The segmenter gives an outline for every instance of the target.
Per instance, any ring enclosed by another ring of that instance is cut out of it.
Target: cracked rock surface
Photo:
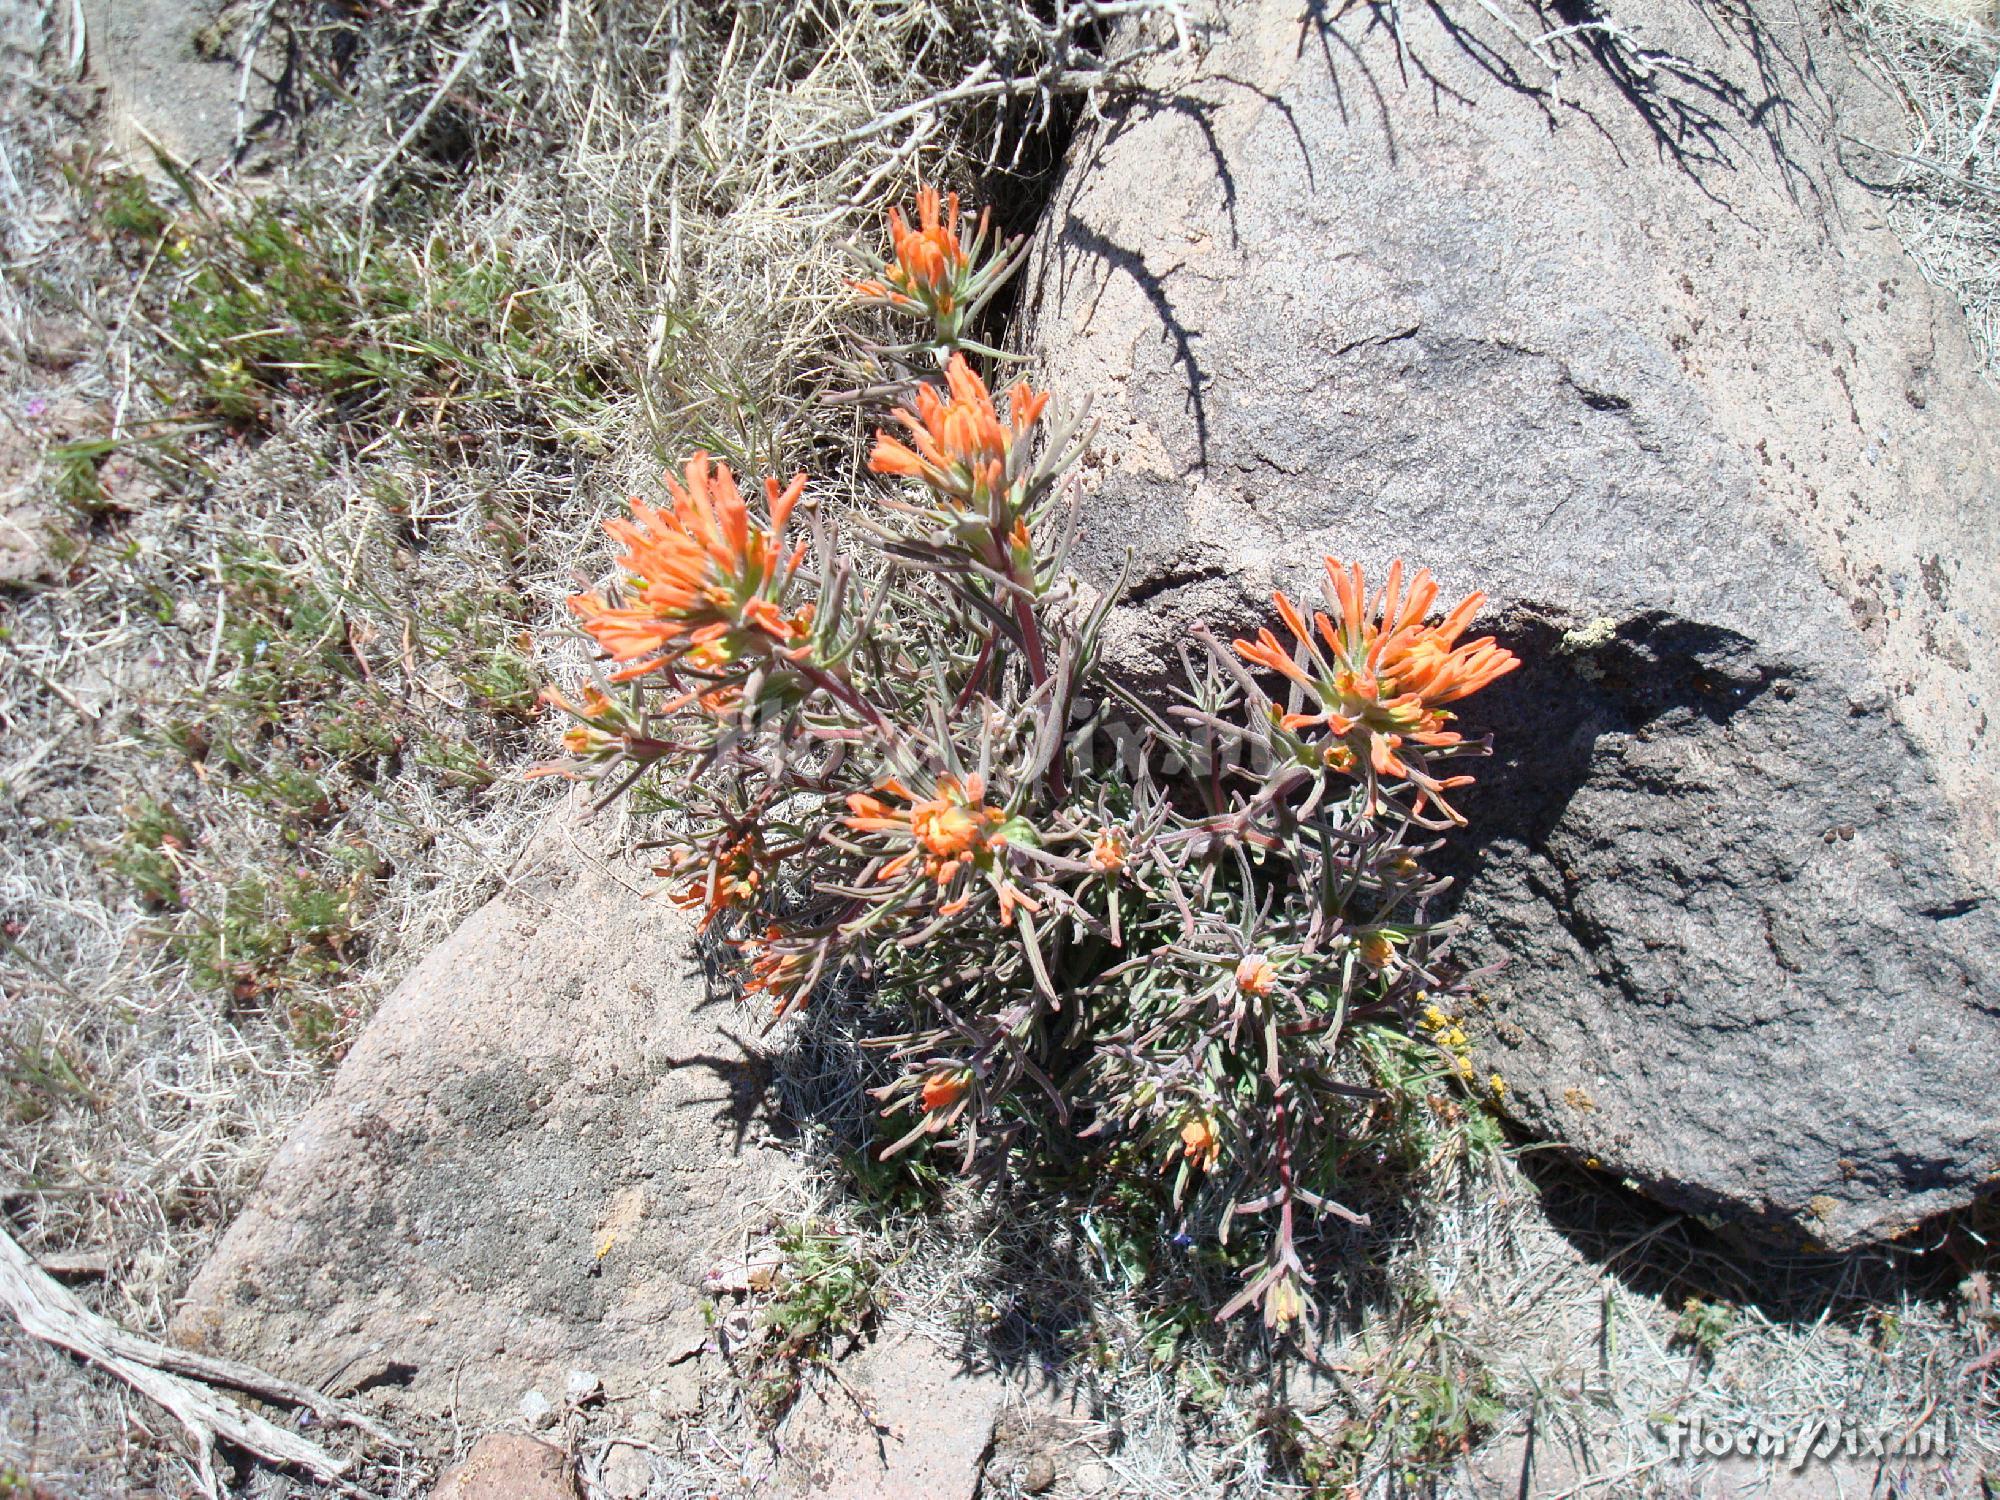
[[[1772,1239],[1840,1248],[1889,1235],[2000,1184],[2000,769],[1989,721],[2000,683],[2000,399],[1978,373],[1957,307],[1922,281],[1862,180],[1889,174],[1852,140],[1902,147],[1902,123],[1816,4],[1627,3],[1605,6],[1639,45],[1590,31],[1535,53],[1480,7],[1404,7],[1401,43],[1373,9],[1246,3],[1211,12],[1200,57],[1158,65],[1151,93],[1078,138],[1027,278],[1035,355],[1060,401],[1092,398],[1103,430],[1088,469],[1080,569],[1102,587],[1132,551],[1131,593],[1110,631],[1113,654],[1157,681],[1195,619],[1233,634],[1265,618],[1272,586],[1316,596],[1323,552],[1381,568],[1397,554],[1433,567],[1448,594],[1486,588],[1490,620],[1528,665],[1465,706],[1466,726],[1497,734],[1457,846],[1470,960],[1501,961],[1482,1043],[1522,1120],[1680,1207],[1724,1217]]]

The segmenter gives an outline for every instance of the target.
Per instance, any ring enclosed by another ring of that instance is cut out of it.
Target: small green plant
[[[528,659],[505,645],[492,648],[461,675],[461,679],[471,691],[477,704],[489,712],[524,720],[532,717],[537,707],[542,683],[540,675]]]
[[[1363,1409],[1338,1422],[1323,1439],[1301,1433],[1297,1439],[1297,1464],[1315,1496],[1339,1497],[1369,1476],[1389,1475],[1395,1487],[1421,1488],[1446,1474],[1490,1432],[1505,1411],[1498,1382],[1490,1368],[1449,1330],[1428,1287],[1418,1288],[1402,1312],[1410,1327],[1404,1335],[1375,1347],[1350,1370],[1348,1388],[1362,1398]]]
[[[403,744],[393,707],[372,692],[356,698],[336,701],[325,706],[312,720],[308,732],[312,747],[331,761],[345,764],[356,774],[366,774],[355,765],[394,754]]]
[[[816,1357],[829,1352],[837,1339],[859,1337],[871,1322],[877,1308],[877,1275],[859,1237],[810,1218],[793,1223],[780,1232],[776,1245],[782,1257],[760,1319],[789,1358]]]
[[[761,1373],[759,1403],[771,1415],[783,1410],[796,1397],[805,1368],[830,1361],[844,1341],[860,1339],[871,1327],[879,1308],[878,1272],[861,1237],[816,1219],[804,1219],[786,1225],[775,1239],[779,1257],[757,1320],[765,1335],[758,1361]]]
[[[144,798],[128,811],[122,848],[113,861],[113,867],[149,905],[169,908],[181,904],[182,860],[191,847],[191,836],[173,807],[152,798]]]
[[[192,222],[177,258],[190,268],[168,315],[167,343],[205,408],[230,421],[264,425],[282,396],[319,397],[344,426],[423,432],[451,410],[494,413],[521,420],[552,443],[595,411],[601,400],[601,385],[592,367],[565,354],[544,307],[520,282],[506,251],[491,246],[461,252],[440,237],[420,249],[363,240],[325,215],[264,198],[234,216],[205,212]]]
[[[99,478],[99,468],[109,447],[103,443],[86,441],[55,445],[49,451],[51,492],[59,503],[83,518],[97,516],[105,507],[105,493]]]
[[[946,1178],[931,1161],[921,1155],[903,1154],[885,1161],[866,1149],[843,1153],[839,1163],[860,1199],[872,1208],[890,1214],[928,1212],[940,1203]]]
[[[355,884],[300,870],[275,879],[248,874],[228,886],[217,903],[191,908],[191,921],[172,938],[199,985],[224,992],[243,1003],[338,976],[348,963],[355,936]]]
[[[288,841],[297,842],[303,830],[321,825],[333,817],[338,807],[335,797],[318,777],[300,766],[281,764],[241,779],[235,784],[240,793],[263,806],[284,824]]]
[[[32,1124],[65,1104],[96,1105],[100,1096],[88,1076],[88,1067],[75,1045],[48,1037],[40,1021],[30,1022],[24,1034],[0,1037],[0,1085],[4,1086],[7,1117],[17,1123]]]
[[[475,792],[492,786],[498,775],[473,746],[462,739],[425,735],[416,754],[417,763],[435,771],[443,785]]]
[[[1712,1360],[1720,1351],[1734,1327],[1736,1313],[1724,1304],[1708,1301],[1696,1296],[1690,1296],[1685,1299],[1671,1338],[1672,1343],[1695,1350],[1704,1358]]]
[[[116,241],[125,241],[147,252],[165,235],[173,222],[173,215],[154,199],[151,186],[142,174],[113,170],[99,174],[92,182],[77,176],[74,181],[85,188],[84,197],[100,234]]]
[[[1507,1143],[1498,1117],[1491,1109],[1465,1096],[1473,1080],[1463,1030],[1426,1001],[1408,1034],[1386,1025],[1358,1028],[1355,1047],[1370,1080],[1382,1093],[1369,1128],[1359,1133],[1348,1170],[1359,1170],[1362,1157],[1398,1175],[1480,1164],[1498,1158]]]

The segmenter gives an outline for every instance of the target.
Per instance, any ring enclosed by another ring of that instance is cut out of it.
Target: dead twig
[[[397,139],[390,149],[362,179],[358,187],[359,198],[364,207],[372,203],[383,175],[402,154],[426,125],[440,105],[452,91],[467,68],[501,24],[505,7],[496,7],[485,15],[431,97]]]
[[[109,1373],[170,1412],[192,1438],[199,1477],[209,1496],[220,1495],[214,1468],[214,1447],[221,1438],[268,1462],[295,1468],[351,1493],[360,1493],[342,1482],[352,1463],[278,1426],[213,1388],[218,1385],[311,1411],[326,1421],[352,1426],[385,1443],[401,1446],[389,1431],[316,1392],[240,1363],[159,1344],[131,1333],[95,1313],[45,1271],[5,1232],[0,1230],[0,1298],[30,1336],[57,1345]]]

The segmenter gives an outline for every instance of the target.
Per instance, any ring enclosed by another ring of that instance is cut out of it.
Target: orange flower
[[[1221,1143],[1214,1119],[1206,1114],[1196,1114],[1185,1121],[1179,1133],[1184,1155],[1189,1164],[1204,1172],[1211,1170],[1221,1154]]]
[[[1094,840],[1089,860],[1092,869],[1100,873],[1115,874],[1124,868],[1129,856],[1129,840],[1122,830],[1108,827],[1099,831]]]
[[[1362,962],[1370,968],[1379,972],[1388,968],[1394,963],[1396,955],[1395,943],[1387,934],[1380,932],[1369,932],[1359,940],[1358,949]]]
[[[1255,998],[1260,998],[1270,993],[1277,980],[1277,969],[1271,961],[1259,954],[1249,954],[1241,960],[1235,971],[1235,983],[1240,993]]]
[[[878,882],[895,882],[919,862],[925,876],[934,881],[941,895],[965,869],[984,870],[1000,899],[1001,922],[1012,923],[1016,907],[1038,913],[1040,905],[1020,891],[1007,876],[998,857],[1009,841],[1005,809],[986,804],[984,778],[976,772],[962,779],[948,773],[938,777],[935,796],[921,799],[894,778],[879,784],[875,791],[910,803],[900,810],[876,795],[857,793],[848,795],[845,825],[856,832],[887,834],[910,845],[881,866]],[[957,913],[972,899],[969,891],[937,908],[941,916]]]
[[[561,736],[561,743],[571,755],[584,760],[606,760],[630,742],[628,737],[637,731],[637,723],[593,684],[585,685],[581,707],[551,686],[540,693],[540,701],[560,711],[573,721]],[[576,780],[578,773],[571,766],[559,762],[529,769],[527,776],[531,779],[551,774]]]
[[[1264,1316],[1266,1324],[1274,1330],[1282,1329],[1303,1317],[1306,1310],[1306,1302],[1296,1274],[1287,1271],[1271,1285],[1264,1299]]]
[[[1422,768],[1423,751],[1461,745],[1463,736],[1444,727],[1454,717],[1442,707],[1472,694],[1518,666],[1518,659],[1489,636],[1459,645],[1458,639],[1486,601],[1477,591],[1462,601],[1436,626],[1425,624],[1439,591],[1428,570],[1419,570],[1404,595],[1402,560],[1392,562],[1384,588],[1370,607],[1362,568],[1327,557],[1327,598],[1337,618],[1317,611],[1311,628],[1286,594],[1274,593],[1274,605],[1308,659],[1303,667],[1266,627],[1255,642],[1237,640],[1234,647],[1247,662],[1280,673],[1309,692],[1318,711],[1283,714],[1280,723],[1289,732],[1324,725],[1329,736],[1314,747],[1326,767],[1348,773],[1363,765],[1375,776],[1410,780],[1419,787],[1418,809],[1427,795],[1454,821],[1463,821],[1440,797],[1441,790],[1469,782],[1464,776],[1439,781]]]
[[[1023,380],[1008,390],[1008,415],[1004,423],[983,381],[960,354],[953,354],[946,367],[947,395],[926,384],[917,386],[913,406],[894,414],[910,434],[913,447],[879,429],[870,462],[873,472],[917,477],[957,508],[986,510],[995,495],[1008,489],[1026,467],[1028,436],[1047,404],[1048,393],[1035,391]],[[1012,536],[1017,521],[1008,521],[1009,545],[1026,541],[1026,535]]]
[[[751,975],[744,981],[745,994],[762,993],[772,997],[774,1016],[781,1016],[805,1003],[819,974],[820,956],[811,942],[772,924],[760,938],[744,938],[737,945],[740,954],[748,960]]]
[[[869,279],[849,283],[863,301],[932,323],[929,339],[913,347],[951,347],[960,343],[966,327],[1021,264],[1025,253],[1020,239],[1009,245],[998,244],[982,259],[990,225],[989,212],[982,211],[969,238],[961,238],[958,195],[941,196],[933,187],[918,191],[915,228],[893,207],[888,213],[889,251],[887,258],[858,248],[854,253],[873,273]]]
[[[969,1068],[934,1072],[922,1083],[921,1104],[926,1113],[936,1114],[948,1109],[962,1098],[969,1088],[972,1076]]]
[[[672,896],[673,903],[685,909],[703,909],[702,932],[723,912],[752,905],[762,887],[770,863],[755,832],[738,837],[719,835],[712,850],[696,850],[668,866],[654,870],[656,875],[678,877],[695,874],[696,879]]]
[[[743,694],[741,682],[727,681],[712,687],[698,688],[672,701],[660,704],[654,711],[663,714],[677,711],[694,700],[707,715],[718,720],[730,718],[740,708]],[[731,665],[730,653],[721,643],[709,643],[689,650],[681,657],[676,665],[685,671],[710,677],[729,672]],[[797,613],[800,621],[810,621],[813,606],[806,605]]]
[[[614,607],[589,594],[572,595],[568,605],[587,631],[624,667],[612,681],[638,677],[696,648],[710,647],[717,662],[729,663],[801,640],[807,633],[812,616],[810,605],[786,616],[781,599],[806,549],[803,545],[786,554],[782,538],[785,524],[805,485],[803,473],[782,490],[775,479],[765,481],[770,520],[768,529],[754,525],[729,469],[699,451],[685,464],[684,483],[667,478],[673,506],[659,509],[633,497],[631,521],[607,521],[605,530],[628,550],[616,560],[627,574],[632,603]]]
[[[958,234],[960,203],[955,191],[942,201],[935,188],[920,188],[917,195],[918,227],[912,229],[898,209],[892,207],[888,213],[891,253],[879,279],[851,283],[864,297],[904,312],[948,318],[959,307],[961,287],[971,262]],[[983,238],[988,216],[982,211],[978,233]]]
[[[906,835],[914,846],[885,865],[879,877],[885,881],[897,878],[915,861],[921,858],[925,872],[943,888],[976,856],[1006,841],[994,832],[1005,819],[1005,811],[984,804],[984,778],[976,773],[963,780],[948,774],[939,777],[936,797],[919,800],[896,779],[886,781],[876,788],[912,804],[899,812],[872,795],[856,793],[846,798],[850,813],[844,820],[846,826],[860,832],[884,832]]]

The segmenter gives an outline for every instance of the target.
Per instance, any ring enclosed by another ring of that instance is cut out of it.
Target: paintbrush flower
[[[1260,631],[1257,641],[1237,640],[1234,648],[1247,662],[1279,673],[1304,690],[1311,708],[1282,715],[1280,726],[1293,736],[1317,727],[1327,732],[1310,749],[1330,769],[1415,784],[1419,811],[1427,797],[1456,823],[1464,820],[1442,800],[1441,791],[1470,781],[1466,777],[1434,778],[1424,766],[1428,755],[1463,744],[1463,735],[1446,727],[1455,717],[1445,709],[1518,667],[1518,659],[1489,636],[1460,644],[1459,638],[1486,601],[1482,593],[1469,594],[1436,625],[1425,624],[1440,591],[1427,569],[1418,571],[1405,594],[1403,562],[1392,562],[1382,591],[1370,602],[1361,567],[1326,558],[1327,601],[1334,613],[1315,612],[1311,627],[1284,592],[1272,596],[1278,613],[1297,644],[1297,654],[1286,649],[1268,627]]]
[[[929,384],[918,385],[911,406],[896,411],[896,419],[908,430],[909,443],[879,430],[869,464],[875,472],[917,478],[959,510],[988,512],[996,495],[1004,496],[1029,469],[1029,438],[1049,399],[1022,380],[1007,392],[1008,409],[1004,421],[984,382],[962,355],[954,354],[947,364],[945,394]]]
[[[858,257],[872,271],[869,277],[849,283],[862,302],[932,322],[936,342],[948,346],[958,343],[964,328],[1019,265],[1018,240],[1014,247],[996,245],[991,255],[981,260],[990,225],[990,212],[982,210],[969,238],[961,236],[959,195],[941,195],[934,187],[918,190],[914,225],[895,207],[888,211],[889,244],[887,257],[856,251]]]
[[[622,667],[611,679],[620,682],[641,676],[700,648],[710,662],[731,664],[798,643],[808,634],[813,613],[809,605],[787,613],[782,600],[806,548],[785,549],[784,526],[805,485],[803,473],[783,488],[767,479],[768,526],[754,523],[729,469],[699,452],[687,461],[682,480],[666,479],[673,503],[659,508],[633,497],[630,520],[607,521],[605,530],[626,549],[617,561],[624,574],[626,604],[611,604],[589,593],[572,596],[568,604],[582,626]]]
[[[774,923],[760,936],[740,939],[735,946],[748,971],[743,982],[746,995],[760,994],[770,998],[773,1015],[780,1017],[806,1003],[829,957],[823,934],[794,932]]]
[[[1187,1162],[1198,1170],[1206,1172],[1212,1170],[1220,1157],[1222,1149],[1218,1126],[1214,1117],[1206,1113],[1191,1115],[1180,1127],[1179,1136],[1183,1153]]]
[[[690,881],[670,897],[677,906],[703,913],[699,930],[705,931],[723,913],[752,906],[761,892],[772,863],[755,831],[739,834],[725,829],[703,846],[693,849],[669,865],[655,869],[655,875]]]
[[[848,814],[842,821],[852,831],[880,836],[890,856],[876,874],[879,883],[895,883],[915,868],[935,884],[940,895],[947,895],[963,872],[975,870],[985,873],[999,898],[1002,924],[1011,923],[1017,906],[1038,912],[1041,906],[1018,889],[1006,873],[1003,856],[1009,840],[1025,835],[1025,826],[985,800],[985,779],[977,772],[962,778],[947,773],[938,777],[934,796],[921,797],[893,778],[878,784],[876,794],[854,793],[847,797]],[[962,911],[972,897],[970,888],[938,906],[940,916]],[[888,797],[907,805],[897,807]]]

